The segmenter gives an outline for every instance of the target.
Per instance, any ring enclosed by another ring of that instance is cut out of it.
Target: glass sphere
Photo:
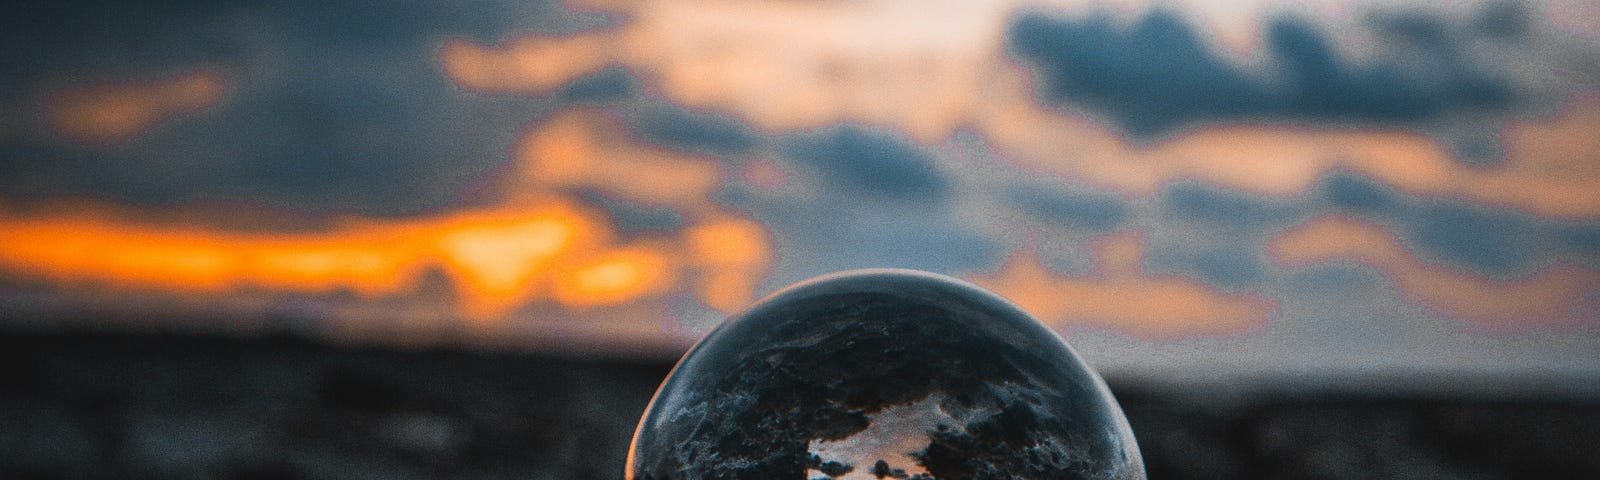
[[[755,479],[1144,479],[1144,467],[1130,427],[1103,382],[1054,332],[1004,299],[967,283],[934,274],[901,270],[866,270],[821,277],[785,289],[718,327],[686,354],[660,387],[638,426],[629,455],[628,480]]]

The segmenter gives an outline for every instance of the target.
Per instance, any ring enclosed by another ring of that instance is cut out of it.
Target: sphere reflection
[[[722,325],[689,352],[664,382],[636,430],[627,473],[630,480],[701,479],[1143,479],[1143,466],[1130,428],[1103,383],[1054,332],[1004,300],[967,283],[927,273],[894,270],[867,270],[819,278],[785,289]]]

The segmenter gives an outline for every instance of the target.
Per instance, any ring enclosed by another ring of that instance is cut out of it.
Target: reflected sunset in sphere
[[[797,479],[928,479],[1010,478],[1033,479],[1144,479],[1143,464],[1130,427],[1102,381],[1054,332],[1004,299],[969,284],[942,276],[907,270],[863,270],[817,278],[780,291],[715,330],[684,357],[658,391],[635,434],[626,477],[632,480],[792,478]]]

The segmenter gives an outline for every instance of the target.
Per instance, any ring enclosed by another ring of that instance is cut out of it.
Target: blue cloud
[[[1468,266],[1483,272],[1499,274],[1514,273],[1528,265],[1532,252],[1527,248],[1534,243],[1535,226],[1531,220],[1522,216],[1451,202],[1440,202],[1418,210],[1405,221],[1412,245],[1425,255]]]
[[[1324,177],[1317,189],[1321,196],[1337,207],[1354,211],[1375,214],[1389,214],[1401,206],[1392,190],[1367,177],[1345,172],[1335,172]]]
[[[1556,237],[1560,239],[1565,243],[1567,248],[1576,253],[1589,256],[1600,256],[1600,223],[1588,222],[1580,224],[1563,226],[1556,229]]]
[[[1062,189],[1033,185],[1023,185],[1006,189],[1002,195],[1007,202],[1026,212],[1046,220],[1069,226],[1084,227],[1095,230],[1110,230],[1124,223],[1130,215],[1124,202],[1114,195],[1082,192],[1070,192]]]
[[[630,200],[611,196],[599,191],[584,190],[577,193],[585,204],[596,206],[605,210],[616,224],[617,228],[625,234],[631,234],[643,232],[671,232],[680,230],[688,224],[682,213],[673,208],[641,204]]]
[[[648,114],[638,127],[639,134],[646,139],[673,148],[728,154],[736,154],[746,152],[756,145],[757,140],[745,125],[717,115],[691,112],[678,109],[662,109]]]
[[[1127,30],[1115,26],[1109,15],[1082,20],[1054,19],[1041,14],[1024,14],[1013,21],[1009,35],[1010,49],[1021,59],[1034,65],[1044,82],[1047,98],[1053,102],[1085,105],[1107,114],[1137,138],[1159,136],[1183,125],[1221,120],[1264,119],[1304,119],[1320,121],[1410,124],[1432,120],[1444,112],[1509,108],[1515,99],[1511,87],[1471,65],[1456,51],[1457,33],[1429,20],[1395,20],[1389,29],[1420,47],[1395,52],[1396,61],[1358,67],[1338,57],[1321,32],[1295,18],[1280,18],[1267,25],[1265,42],[1278,70],[1274,78],[1258,79],[1246,74],[1206,48],[1199,33],[1173,13],[1157,9]]]
[[[914,200],[920,202],[944,202],[948,196],[949,182],[916,147],[898,138],[869,131],[859,126],[844,125],[816,134],[797,138],[787,143],[787,151],[791,157],[813,167],[839,191],[848,194],[885,199]]]
[[[1552,256],[1600,254],[1600,226],[1591,221],[1574,221],[1545,219],[1508,209],[1474,204],[1452,199],[1421,197],[1395,190],[1368,177],[1346,172],[1335,172],[1325,177],[1315,190],[1313,201],[1325,201],[1338,210],[1397,227],[1397,231],[1409,245],[1430,261],[1492,275],[1512,275],[1522,273]],[[1310,205],[1314,209],[1327,208],[1320,205]]]
[[[1267,92],[1209,53],[1194,31],[1171,12],[1154,11],[1126,32],[1118,29],[1109,17],[1099,17],[1080,22],[1057,20],[1040,15],[1023,15],[1012,24],[1008,39],[1014,53],[1038,66],[1052,101],[1088,104],[1116,117],[1128,131],[1138,134],[1154,134],[1191,120],[1208,117],[1238,117],[1262,111]]]
[[[1256,228],[1273,223],[1281,223],[1297,213],[1290,208],[1265,199],[1195,182],[1181,182],[1170,185],[1162,191],[1161,196],[1164,213],[1171,218],[1235,229]]]
[[[573,103],[589,103],[628,99],[636,92],[635,80],[626,69],[614,66],[575,80],[563,86],[557,94],[562,101]]]
[[[1173,271],[1199,279],[1211,285],[1230,289],[1257,285],[1267,278],[1267,267],[1262,256],[1261,235],[1255,232],[1228,231],[1202,241],[1194,238],[1184,238],[1179,241],[1165,241],[1153,244],[1147,262],[1155,272]]]

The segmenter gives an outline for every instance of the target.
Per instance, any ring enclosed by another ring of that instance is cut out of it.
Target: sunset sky
[[[174,328],[227,333],[285,329],[317,338],[392,345],[447,344],[615,355],[672,356],[755,299],[806,277],[860,267],[914,268],[957,276],[1005,295],[1065,335],[1092,363],[1110,372],[1165,378],[1365,373],[1596,377],[1600,370],[1600,6],[1584,1],[1149,2],[893,0],[871,1],[319,1],[123,2],[77,1],[0,8],[0,327]]]

